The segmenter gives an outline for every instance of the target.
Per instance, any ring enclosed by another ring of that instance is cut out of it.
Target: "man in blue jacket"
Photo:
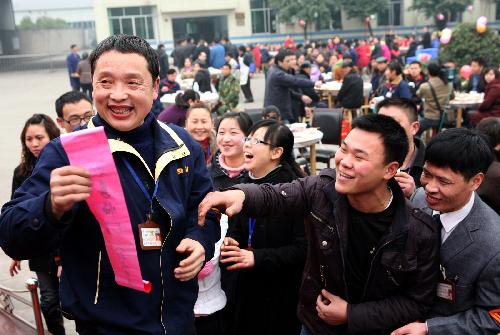
[[[16,259],[26,259],[59,248],[63,270],[61,278],[61,307],[66,316],[74,318],[79,334],[194,334],[194,318],[193,309],[198,290],[196,276],[206,259],[211,259],[220,232],[214,215],[207,220],[208,228],[200,228],[197,224],[197,207],[204,195],[213,189],[201,149],[183,129],[158,123],[150,112],[151,106],[158,93],[159,78],[158,55],[143,39],[134,36],[116,35],[106,39],[99,44],[90,57],[94,89],[93,96],[98,114],[89,122],[88,127],[103,126],[109,141],[125,197],[133,231],[142,278],[152,283],[152,291],[148,294],[117,285],[99,225],[85,201],[89,197],[92,187],[89,171],[70,164],[59,139],[54,140],[44,148],[33,174],[16,192],[13,200],[4,206],[0,218],[0,245],[8,255]],[[162,246],[152,250],[144,250],[139,238],[140,224],[145,222],[147,216],[161,228]]]
[[[209,66],[214,68],[219,69],[224,65],[225,61],[225,50],[219,40],[216,40],[210,50]]]
[[[77,71],[77,67],[80,61],[80,58],[76,44],[74,44],[70,46],[71,51],[67,56],[67,57],[66,61],[67,65],[71,88],[75,91],[79,91],[80,89],[80,80]]]

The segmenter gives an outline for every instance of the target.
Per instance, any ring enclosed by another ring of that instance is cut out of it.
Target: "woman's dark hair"
[[[263,119],[267,119],[269,114],[273,114],[273,113],[279,118],[275,120],[277,120],[281,119],[281,115],[280,111],[278,107],[274,105],[269,105],[264,108],[262,112],[262,117]]]
[[[215,126],[216,131],[218,132],[219,127],[222,121],[226,119],[230,119],[231,118],[236,120],[239,126],[239,127],[246,137],[250,132],[250,130],[252,126],[253,122],[249,115],[247,113],[243,112],[228,112],[223,115],[219,118],[217,120]]]
[[[500,117],[487,117],[479,122],[476,127],[476,130],[488,137],[489,140],[493,148],[500,144]]]
[[[22,146],[21,161],[19,173],[21,177],[25,178],[31,175],[32,172],[36,163],[37,158],[34,155],[28,148],[25,142],[26,133],[30,125],[39,125],[43,126],[48,135],[49,139],[51,140],[60,136],[60,131],[55,123],[48,115],[42,114],[35,114],[27,120],[25,124],[21,133],[20,138]]]
[[[194,102],[199,100],[200,99],[200,95],[195,91],[191,89],[189,89],[181,93],[177,94],[177,95],[175,99],[175,104],[180,108],[187,109],[190,107],[189,100],[191,100]]]
[[[82,60],[86,60],[89,56],[89,53],[87,52],[83,52],[82,55]]]
[[[487,69],[486,67],[482,74],[483,80],[485,76],[488,72],[493,71],[495,78],[496,79],[500,78],[500,73],[497,68],[492,67],[488,67]]]
[[[275,120],[268,119],[266,120],[261,120],[255,123],[251,128],[249,134],[255,133],[259,128],[267,128],[263,140],[269,144],[271,148],[283,147],[283,153],[280,158],[280,163],[283,164],[289,165],[299,177],[304,177],[305,173],[303,172],[295,161],[293,153],[294,140],[294,136],[290,129],[285,125]]]
[[[400,64],[395,62],[391,62],[390,64],[389,62],[388,68],[391,72],[392,71],[396,72],[396,75],[401,75],[403,72],[402,68]]]
[[[447,71],[444,71],[443,67],[440,65],[436,63],[429,63],[427,66],[427,70],[431,76],[435,77],[439,77],[445,84],[448,82],[448,78]]]
[[[97,61],[103,53],[114,50],[124,54],[129,54],[133,53],[141,55],[146,59],[148,66],[148,70],[152,77],[153,82],[159,77],[159,60],[158,53],[143,39],[137,36],[120,34],[118,35],[113,35],[108,37],[99,43],[95,49],[91,53],[89,60],[91,67],[91,74],[94,75],[94,73]]]
[[[493,154],[491,146],[485,135],[479,133],[478,131],[464,128],[452,128],[440,133],[431,139],[425,151],[425,161],[441,168],[449,168],[453,171],[462,175],[467,182],[477,174],[481,172],[485,174],[493,160]]]

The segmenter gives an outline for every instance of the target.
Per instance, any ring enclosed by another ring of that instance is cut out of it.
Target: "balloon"
[[[440,39],[440,43],[443,44],[448,44],[450,42],[451,38],[451,34],[447,35],[443,35],[445,34],[441,35]]]
[[[450,36],[450,38],[452,34],[452,30],[448,28],[446,28],[442,30],[441,35],[442,36]]]
[[[477,21],[477,25],[486,25],[487,23],[487,18],[484,16],[482,16],[478,18]]]
[[[425,53],[421,53],[423,54],[419,54],[418,59],[420,62],[425,63],[431,60],[432,56],[432,55]],[[448,41],[449,43],[449,38]],[[446,44],[445,42],[444,44]]]
[[[481,34],[485,32],[486,32],[487,28],[485,25],[479,25],[476,27],[476,31]]]
[[[438,13],[436,16],[436,18],[440,21],[441,21],[445,19],[444,15],[442,13]]]
[[[472,12],[474,10],[474,6],[472,4],[468,6],[467,7],[467,11]]]
[[[463,65],[460,69],[459,73],[461,77],[467,80],[469,80],[470,76],[471,76],[472,70],[470,66],[471,65]]]
[[[303,27],[305,26],[305,22],[302,18],[300,21],[299,19],[299,25]]]

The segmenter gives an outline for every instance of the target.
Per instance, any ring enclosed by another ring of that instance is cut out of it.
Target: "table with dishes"
[[[311,175],[316,175],[317,171],[316,152],[316,144],[320,142],[323,137],[323,133],[316,128],[307,128],[307,125],[304,123],[296,123],[288,125],[292,132],[294,136],[294,148],[302,148],[309,147],[310,153],[310,159]]]
[[[454,99],[449,102],[450,108],[456,111],[456,127],[460,129],[462,125],[463,113],[465,109],[478,109],[484,99],[484,93],[469,92],[471,93],[460,92],[455,94]]]

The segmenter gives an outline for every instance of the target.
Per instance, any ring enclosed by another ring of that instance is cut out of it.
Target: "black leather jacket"
[[[338,334],[387,334],[403,325],[423,318],[433,302],[438,278],[439,250],[439,229],[430,216],[415,208],[406,200],[398,184],[394,179],[390,180],[389,185],[393,191],[396,208],[392,225],[375,250],[363,294],[362,303],[356,304],[348,304],[348,323],[341,326],[329,326],[318,317],[316,309],[316,299],[323,288],[349,302],[349,294],[345,280],[345,256],[347,251],[348,231],[347,227],[349,215],[347,197],[335,191],[335,170],[324,169],[319,176],[302,178],[291,183],[276,185],[239,185],[235,187],[245,191],[245,199],[242,214],[266,216],[271,214],[307,215],[305,226],[308,243],[308,252],[299,299],[299,316],[302,322],[313,335]]]

